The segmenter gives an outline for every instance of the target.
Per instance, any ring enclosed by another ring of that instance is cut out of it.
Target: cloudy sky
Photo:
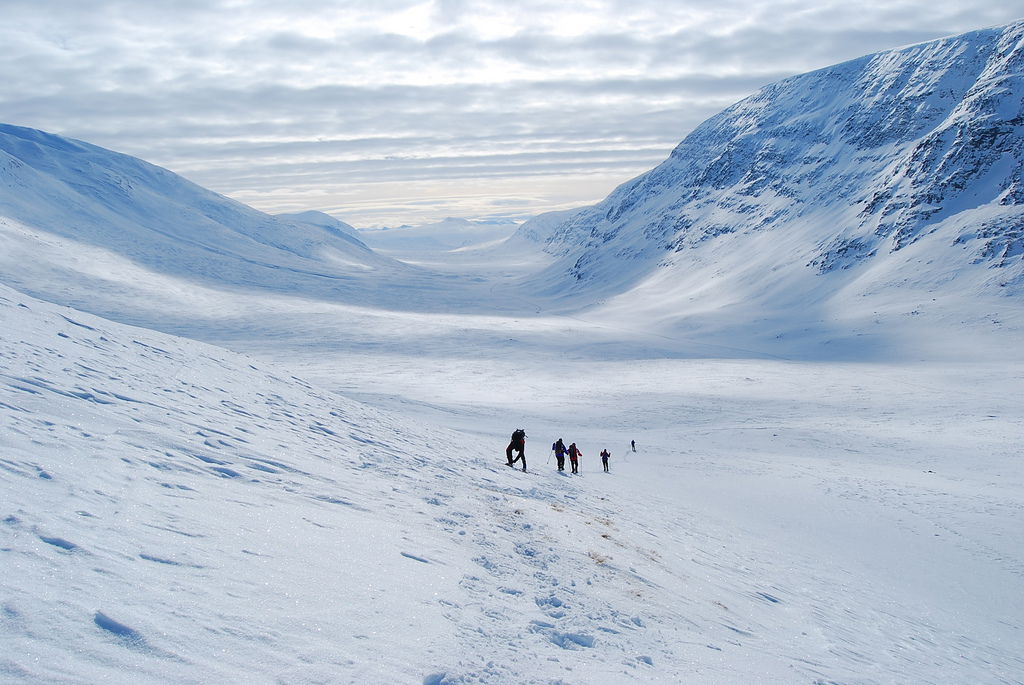
[[[0,0],[0,121],[75,137],[159,164],[209,188],[271,213],[320,209],[358,226],[422,223],[448,216],[475,218],[520,217],[598,201],[615,186],[659,163],[697,123],[769,82],[876,51],[1024,18],[1023,0],[562,0]]]

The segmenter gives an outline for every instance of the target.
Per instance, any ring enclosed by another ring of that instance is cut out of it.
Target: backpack
[[[527,436],[524,430],[520,428],[515,430],[512,435],[511,438],[513,442],[520,442],[524,440]]]

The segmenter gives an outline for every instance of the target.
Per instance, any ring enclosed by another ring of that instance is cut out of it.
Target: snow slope
[[[259,682],[594,683],[663,682],[1020,683],[1023,604],[1015,589],[1024,573],[1024,478],[1016,443],[1024,418],[1013,390],[1024,378],[1019,367],[912,368],[703,361],[598,362],[587,360],[519,367],[522,391],[497,394],[457,373],[442,384],[427,359],[415,381],[433,389],[432,405],[463,431],[424,427],[414,387],[390,414],[372,410],[266,364],[195,342],[126,327],[5,290],[0,298],[0,411],[4,417],[1,547],[4,568],[0,675],[13,682]],[[500,430],[516,415],[530,428],[528,475],[502,467]],[[546,439],[565,432],[584,449],[583,476],[560,476],[544,458]],[[611,475],[596,472],[599,445],[613,450]],[[617,379],[600,402],[591,393],[600,377]],[[639,437],[639,453],[624,452],[623,435]],[[366,360],[387,373],[386,356]],[[336,383],[347,373],[336,361],[332,373]]]
[[[553,389],[540,369],[523,376],[540,393],[494,398],[466,379],[450,378],[449,413],[466,414],[481,438],[421,426],[414,408],[383,415],[266,365],[202,344],[121,326],[4,290],[0,303],[0,408],[4,414],[2,555],[6,569],[2,621],[5,649],[0,672],[15,682],[526,682],[941,682],[1020,682],[1021,595],[1011,592],[1024,571],[1019,519],[1024,480],[1012,437],[1024,424],[1009,390],[1023,380],[989,368],[944,381],[947,370],[794,369],[761,364],[604,363],[597,370],[628,381],[601,403],[573,400],[592,386],[593,363],[563,365],[552,380],[567,394],[558,405],[536,404]],[[534,475],[502,468],[497,432],[515,410],[541,435],[530,452]],[[544,440],[561,425],[583,435],[584,476],[568,479],[541,465]],[[594,471],[594,444],[612,445],[614,481]],[[1006,391],[1007,401],[964,391],[969,376]],[[624,428],[641,434],[641,453],[631,458],[618,449]],[[951,422],[937,421],[926,397],[949,397]]]

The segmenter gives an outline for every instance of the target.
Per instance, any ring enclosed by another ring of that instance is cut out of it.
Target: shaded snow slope
[[[567,307],[578,307],[582,297],[595,304],[624,293],[623,309],[662,302],[661,318],[717,317],[717,325],[763,319],[756,327],[783,334],[839,316],[846,300],[896,291],[907,293],[902,305],[909,311],[922,301],[953,311],[961,303],[943,301],[949,295],[1019,296],[1024,290],[1024,171],[1024,22],[872,55],[779,82],[724,110],[695,129],[659,167],[619,187],[604,202],[572,215],[547,235],[544,248],[559,259],[528,286],[541,293],[567,298]]]

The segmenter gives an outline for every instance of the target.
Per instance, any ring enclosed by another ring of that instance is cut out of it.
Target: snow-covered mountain
[[[167,297],[170,291],[194,285],[209,288],[252,288],[292,294],[305,293],[327,299],[352,299],[369,274],[375,280],[413,273],[412,268],[372,252],[341,224],[306,215],[276,218],[200,187],[168,171],[137,159],[81,142],[29,129],[0,125],[0,233],[5,248],[0,252],[0,273],[7,284],[45,298],[107,312],[118,311],[118,302],[103,303],[104,293],[135,291],[136,298]]]
[[[553,229],[524,224],[519,235],[537,237],[558,260],[537,280],[546,293],[588,293],[592,301],[621,294],[641,283],[655,282],[630,301],[661,299],[682,315],[715,308],[743,302],[765,311],[793,308],[794,303],[823,302],[839,294],[851,297],[901,290],[910,310],[922,294],[1020,295],[1024,287],[1024,22],[875,54],[772,84],[699,125],[657,168],[619,187],[603,202],[574,214]]]

